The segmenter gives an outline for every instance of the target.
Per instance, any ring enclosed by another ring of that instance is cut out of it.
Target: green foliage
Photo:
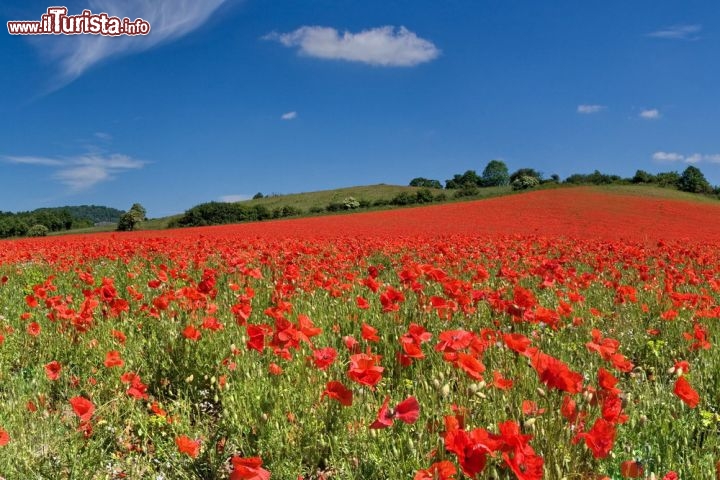
[[[428,188],[424,188],[416,191],[416,203],[430,203],[434,201],[434,197],[432,191]]]
[[[669,188],[677,188],[677,185],[680,179],[680,173],[672,171],[674,172],[664,172],[658,173],[655,177],[656,182],[659,186]]]
[[[454,194],[454,198],[460,198],[473,197],[478,196],[480,192],[479,188],[473,185],[464,185],[463,187],[457,190]]]
[[[33,225],[42,225],[47,228],[49,232],[58,232],[78,228],[85,228],[93,225],[95,221],[88,217],[94,214],[95,219],[103,214],[116,220],[119,216],[113,217],[114,213],[119,211],[105,207],[89,206],[81,206],[79,207],[44,208],[31,211],[14,213],[8,212],[0,212],[0,238],[26,235],[29,227]]]
[[[356,209],[360,207],[360,202],[355,199],[356,198],[349,196],[351,197],[346,197],[342,202],[345,209],[348,210]]]
[[[526,177],[532,177],[537,179],[539,184],[542,179],[542,174],[534,169],[530,168],[522,168],[517,170],[511,174],[509,180],[512,185],[518,178],[525,176]]]
[[[417,197],[409,192],[401,192],[392,199],[391,204],[399,206],[404,206],[413,204],[417,203]]]
[[[146,220],[146,210],[141,204],[136,203],[132,205],[129,211],[123,214],[120,218],[117,228],[118,231],[134,231],[140,223]]]
[[[677,183],[677,187],[682,191],[694,193],[712,193],[712,188],[701,171],[696,166],[688,166],[682,174]]]
[[[27,236],[32,237],[44,237],[49,233],[49,229],[44,225],[40,224],[36,224],[29,228],[27,232]]]
[[[657,181],[655,176],[643,170],[637,170],[631,181],[635,184],[647,184],[656,183]]]
[[[264,198],[264,196],[261,192],[257,192],[252,198],[253,199],[260,199]]]
[[[484,169],[482,175],[482,186],[487,187],[508,185],[510,181],[508,169],[504,162],[497,160],[491,160]]]
[[[409,186],[416,187],[432,188],[437,189],[442,189],[442,186],[439,180],[429,179],[422,177],[417,177],[410,181]]]
[[[238,223],[250,221],[258,221],[273,218],[279,218],[296,215],[300,214],[301,210],[291,206],[279,207],[271,211],[263,205],[246,205],[242,203],[209,202],[198,205],[186,211],[183,216],[172,222],[170,226],[184,227],[217,225],[233,223]]]
[[[536,187],[541,183],[537,177],[524,175],[519,177],[518,177],[512,182],[512,186],[513,190],[524,190]]]
[[[624,181],[621,176],[604,174],[597,170],[590,174],[574,174],[568,177],[565,181],[566,183],[575,184],[583,184],[604,185],[624,183]]]
[[[475,170],[468,170],[461,175],[456,173],[453,178],[446,181],[446,189],[459,189],[465,187],[478,187],[482,186],[483,182],[482,178],[478,176]]]

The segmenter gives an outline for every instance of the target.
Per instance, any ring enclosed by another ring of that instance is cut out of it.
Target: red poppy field
[[[74,236],[0,242],[0,478],[307,479],[715,479],[720,455],[720,370],[715,329],[720,313],[720,206],[606,193],[588,189],[561,189],[473,202],[381,212],[184,230]]]

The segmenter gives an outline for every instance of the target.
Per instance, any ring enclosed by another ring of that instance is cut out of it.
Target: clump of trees
[[[146,220],[146,210],[141,204],[136,203],[132,205],[129,211],[123,214],[120,218],[117,228],[118,231],[134,231],[140,223]]]
[[[181,217],[170,222],[170,227],[184,227],[216,225],[283,218],[297,216],[304,213],[303,209],[288,205],[269,210],[265,205],[248,205],[240,203],[210,202],[198,205],[186,211]]]
[[[0,238],[27,236],[33,227],[40,225],[47,229],[47,232],[56,232],[93,226],[97,220],[80,215],[112,216],[114,212],[122,213],[118,210],[110,209],[106,207],[88,206],[75,207],[43,208],[25,212],[0,212]],[[32,233],[36,234],[39,230],[35,228]],[[115,218],[116,222],[119,215]]]

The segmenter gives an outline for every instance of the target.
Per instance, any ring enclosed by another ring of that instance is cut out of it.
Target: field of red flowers
[[[0,476],[5,478],[300,479],[600,479],[605,478],[714,479],[720,456],[720,363],[714,324],[720,316],[720,206],[603,193],[588,189],[562,189],[466,203],[371,213],[186,230],[76,236],[0,242]]]

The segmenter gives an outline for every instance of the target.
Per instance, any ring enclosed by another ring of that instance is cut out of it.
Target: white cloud
[[[577,106],[577,112],[581,114],[591,114],[598,113],[606,109],[607,107],[602,105],[590,104],[583,104]]]
[[[690,164],[694,164],[702,162],[716,163],[720,163],[720,154],[705,154],[695,153],[688,155],[672,152],[668,152],[658,151],[653,154],[652,159],[658,162],[682,162]]]
[[[661,115],[658,109],[647,109],[640,112],[639,116],[644,119],[654,120],[655,119],[659,119]]]
[[[141,169],[147,163],[122,154],[101,155],[93,153],[79,156],[58,158],[25,156],[6,156],[0,157],[8,163],[51,167],[56,169],[53,177],[73,191],[85,190],[101,182],[114,179],[116,175],[129,170]]]
[[[242,194],[232,194],[230,195],[225,195],[220,197],[219,199],[221,202],[230,203],[238,202],[247,200],[251,199],[251,196]]]
[[[35,37],[32,41],[60,65],[61,77],[54,87],[59,88],[69,83],[84,73],[87,69],[108,58],[147,50],[165,42],[181,37],[201,26],[226,0],[124,0],[120,2],[113,0],[90,0],[88,7],[93,13],[105,13],[122,18],[127,17],[131,19],[141,18],[150,23],[151,29],[149,35],[137,36],[107,37],[91,34],[63,36],[51,35],[47,38]],[[69,11],[69,15],[81,13]]]
[[[702,26],[698,24],[681,24],[664,28],[647,34],[650,37],[668,39],[693,40],[699,38],[697,34],[702,30]]]
[[[97,138],[104,141],[111,141],[113,137],[112,136],[111,134],[103,132],[95,132],[94,135]]]
[[[288,47],[298,47],[301,54],[317,58],[343,60],[363,63],[378,66],[410,67],[433,60],[439,56],[441,52],[432,42],[419,37],[413,32],[403,27],[386,26],[364,30],[355,34],[347,31],[340,34],[335,28],[318,26],[303,26],[292,32],[280,34],[275,32],[265,35],[264,39],[277,41]]]
[[[289,111],[291,112],[287,112],[281,115],[281,119],[284,120],[292,120],[296,118],[297,118],[297,112],[295,111]]]
[[[685,157],[680,154],[672,152],[667,152],[659,151],[654,153],[652,157],[654,161],[663,162],[668,162],[683,161]]]

